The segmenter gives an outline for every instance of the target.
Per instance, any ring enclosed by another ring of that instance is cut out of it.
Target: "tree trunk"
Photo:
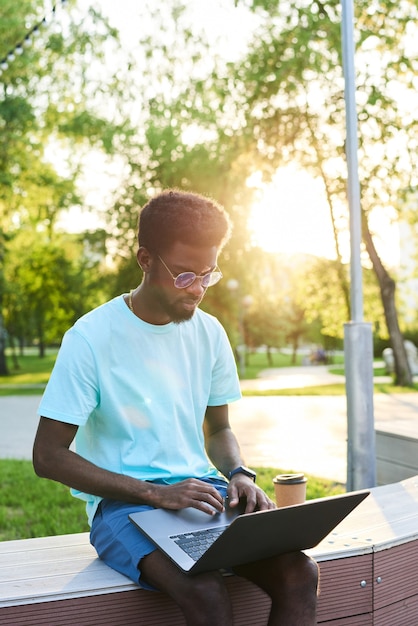
[[[38,337],[39,343],[38,347],[39,351],[39,356],[40,358],[44,358],[45,354],[45,347],[44,334],[42,325],[41,323],[38,327]]]
[[[7,333],[5,328],[4,328],[2,315],[0,313],[0,376],[7,376],[9,373],[7,365],[6,357],[6,353]]]
[[[293,341],[292,342],[292,359],[291,361],[293,365],[296,365],[297,361],[297,357],[298,341],[298,337],[295,337]]]
[[[396,284],[393,278],[389,274],[383,264],[377,252],[369,229],[366,214],[362,212],[363,237],[367,251],[372,263],[379,284],[384,313],[394,357],[395,377],[395,384],[400,386],[413,387],[413,377],[409,365],[402,335],[399,326],[395,298]]]
[[[13,368],[14,370],[18,370],[20,369],[20,365],[18,359],[14,337],[11,335],[9,335],[9,345],[11,349],[11,355],[13,364]]]
[[[351,319],[351,310],[350,291],[349,284],[342,260],[342,256],[339,242],[337,225],[335,216],[331,190],[329,182],[329,178],[323,166],[326,160],[323,154],[320,141],[319,141],[311,121],[310,115],[307,109],[305,118],[311,135],[310,142],[316,153],[316,164],[319,170],[321,178],[323,182],[329,211],[330,215],[335,247],[337,258],[337,272],[347,311],[347,319]]]

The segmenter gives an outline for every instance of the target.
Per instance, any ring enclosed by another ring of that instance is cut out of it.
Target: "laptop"
[[[225,511],[212,516],[191,507],[178,510],[156,509],[135,513],[129,515],[130,521],[176,564],[182,571],[191,575],[207,571],[227,569],[235,566],[288,552],[303,550],[315,547],[323,539],[357,506],[370,494],[369,490],[361,490],[334,496],[307,501],[301,504],[271,510],[242,514],[242,509],[232,508],[225,506]]]

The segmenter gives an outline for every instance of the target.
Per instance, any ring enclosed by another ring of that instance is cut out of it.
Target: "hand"
[[[232,507],[238,506],[240,499],[246,499],[246,504],[245,513],[249,513],[258,510],[276,509],[276,505],[261,488],[256,485],[252,479],[245,475],[238,473],[233,476],[230,481],[228,487],[228,491],[229,505]]]
[[[177,510],[182,508],[191,507],[195,508],[211,515],[224,511],[223,499],[218,490],[209,484],[198,479],[191,478],[171,485],[153,485],[157,492],[153,495],[151,504],[156,507]]]

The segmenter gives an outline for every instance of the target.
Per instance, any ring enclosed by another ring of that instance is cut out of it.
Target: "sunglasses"
[[[167,270],[173,279],[175,288],[183,289],[191,286],[196,279],[200,279],[202,287],[205,289],[216,284],[223,276],[221,272],[217,266],[211,271],[202,275],[197,275],[193,272],[183,272],[175,276],[168,267],[161,257],[157,254],[158,258]]]

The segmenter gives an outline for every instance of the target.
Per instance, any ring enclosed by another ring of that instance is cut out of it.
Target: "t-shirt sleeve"
[[[85,339],[73,327],[65,335],[49,380],[38,409],[38,414],[45,417],[80,426],[85,424],[89,416],[99,403],[99,389],[97,371],[95,360],[91,347]]]
[[[212,381],[210,394],[208,402],[208,406],[218,406],[232,402],[241,398],[241,394],[239,381],[236,364],[232,349],[229,340],[223,327],[219,325],[218,341],[217,348],[217,355],[212,373]]]

